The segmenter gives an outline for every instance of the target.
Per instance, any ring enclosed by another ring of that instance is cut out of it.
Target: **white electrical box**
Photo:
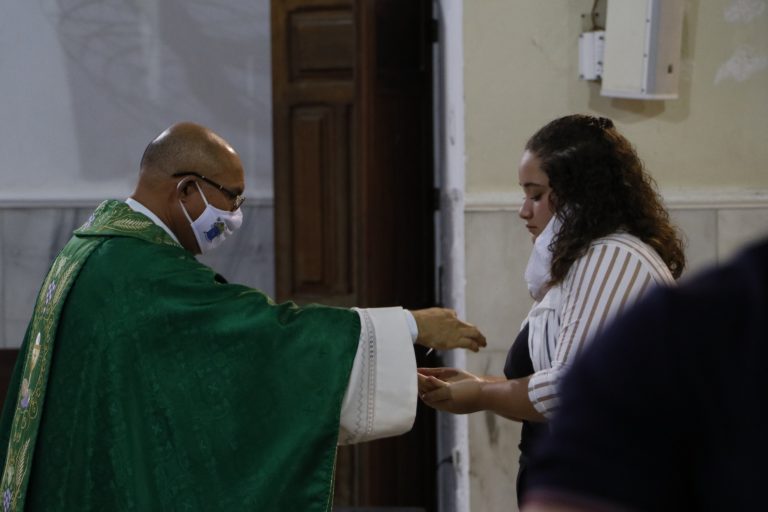
[[[673,99],[678,98],[684,6],[684,0],[609,0],[606,5],[605,38],[601,92],[602,96],[642,99]]]
[[[597,80],[602,76],[603,68],[604,36],[605,32],[600,30],[581,33],[579,37],[579,78],[585,80]]]

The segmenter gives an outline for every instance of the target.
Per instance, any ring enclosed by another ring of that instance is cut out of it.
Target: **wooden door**
[[[432,306],[435,300],[434,199],[432,149],[431,0],[272,0],[272,25],[276,282],[277,300],[369,307],[400,305],[411,309]],[[415,428],[407,435],[339,450],[335,504],[339,506],[407,506],[435,510],[435,420],[433,411],[419,407]]]

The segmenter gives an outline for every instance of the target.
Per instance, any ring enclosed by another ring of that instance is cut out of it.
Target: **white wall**
[[[188,120],[207,125],[225,137],[239,152],[245,164],[248,190],[261,197],[271,197],[272,167],[269,2],[240,0],[224,3],[176,0],[142,0],[131,2],[91,2],[72,0],[11,0],[5,2],[0,23],[0,169],[3,179],[0,201],[37,200],[46,198],[101,199],[104,195],[121,196],[131,192],[143,148],[153,137],[173,122]]]
[[[202,123],[225,137],[241,155],[246,173],[245,223],[241,231],[219,250],[202,259],[229,279],[261,288],[269,294],[274,290],[273,252],[270,27],[269,0],[214,2],[181,0],[89,1],[81,0],[7,0],[0,20],[0,250],[0,346],[19,346],[39,285],[50,263],[75,229],[86,219],[91,209],[105,198],[125,198],[133,189],[141,156],[146,144],[170,124],[184,120]]]

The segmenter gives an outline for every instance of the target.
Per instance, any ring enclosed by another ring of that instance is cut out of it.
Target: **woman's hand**
[[[463,370],[452,368],[418,368],[418,376],[419,394],[424,403],[436,409],[457,414],[464,414],[478,411],[482,409],[480,402],[482,388],[485,382],[483,379]]]
[[[529,377],[509,380],[502,376],[476,376],[466,371],[455,368],[418,368],[418,383],[419,395],[424,403],[436,409],[457,414],[465,414],[485,410],[490,411],[515,421],[529,420],[534,421],[544,421],[545,419],[533,406],[528,397],[528,387]]]

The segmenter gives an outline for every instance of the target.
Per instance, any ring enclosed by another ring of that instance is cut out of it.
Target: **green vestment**
[[[348,309],[275,303],[251,287],[229,284],[171,239],[164,230],[119,201],[106,201],[76,234],[54,263],[39,296],[20,354],[3,413],[0,438],[4,468],[2,509],[41,511],[157,511],[326,511],[331,509],[332,485],[340,411],[360,334],[359,315]],[[30,463],[17,462],[37,418],[40,426],[27,445]],[[31,367],[48,378],[27,375]],[[52,331],[49,341],[40,325]]]

